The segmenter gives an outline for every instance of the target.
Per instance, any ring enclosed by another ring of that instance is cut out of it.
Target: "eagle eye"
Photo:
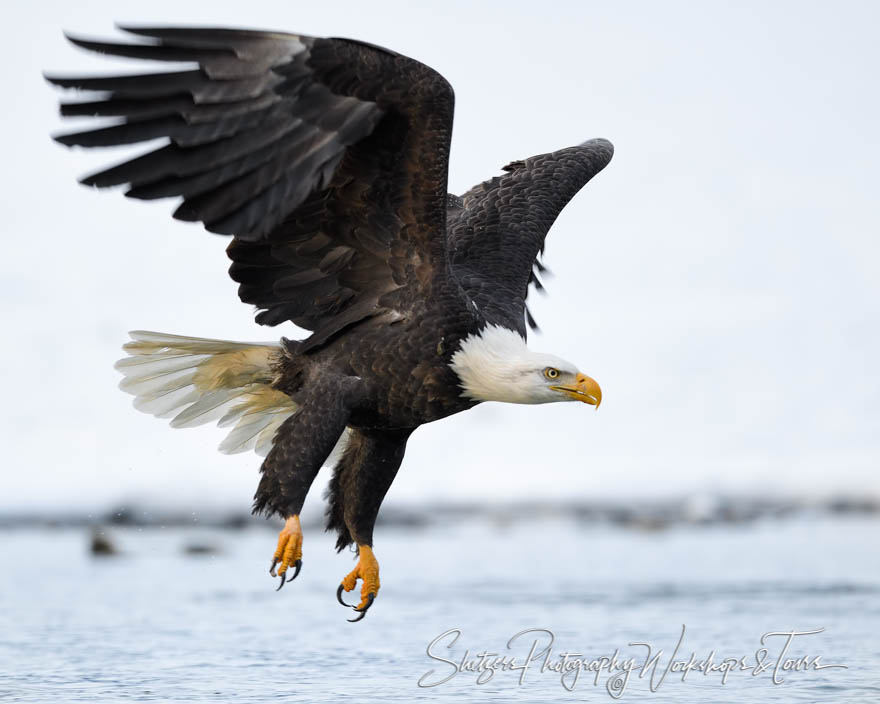
[[[549,379],[557,379],[561,373],[556,369],[551,367],[547,367],[544,371],[544,375]]]

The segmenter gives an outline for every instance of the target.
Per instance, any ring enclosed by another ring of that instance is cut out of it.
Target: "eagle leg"
[[[299,400],[300,409],[284,421],[275,434],[272,447],[261,467],[262,477],[255,496],[254,511],[280,515],[286,518],[270,568],[270,575],[280,577],[279,589],[298,575],[301,568],[302,544],[303,537],[299,517],[309,489],[320,469],[345,431],[349,416],[349,405],[356,403],[360,393],[361,381],[354,377],[330,377],[314,383],[310,395]],[[290,580],[285,580],[285,573],[290,565],[296,568]],[[280,562],[280,567],[276,576],[275,568]]]
[[[277,589],[281,589],[285,583],[292,581],[298,576],[302,565],[302,548],[303,536],[298,515],[292,515],[287,520],[279,535],[278,545],[270,568],[270,575],[280,577],[280,583]],[[295,567],[294,574],[289,579],[285,579],[285,574],[289,566]],[[275,568],[280,562],[280,566],[277,572]]]
[[[374,527],[379,509],[402,461],[407,440],[413,429],[386,430],[354,428],[345,451],[335,470],[329,494],[328,528],[339,531],[338,550],[354,542],[358,547],[359,558],[354,570],[344,577],[337,591],[337,601],[359,612],[358,617],[349,621],[360,621],[372,605],[379,591],[379,566],[372,549]],[[342,592],[354,591],[359,579],[363,581],[359,602],[355,607],[342,600]]]
[[[358,617],[348,621],[355,622],[361,620],[372,605],[378,593],[380,587],[379,572],[379,566],[371,547],[367,545],[359,545],[359,560],[354,569],[344,577],[337,591],[337,600],[345,606],[349,606],[360,613]],[[342,591],[349,592],[354,590],[358,580],[362,580],[361,595],[361,602],[356,606],[346,604],[342,599]]]

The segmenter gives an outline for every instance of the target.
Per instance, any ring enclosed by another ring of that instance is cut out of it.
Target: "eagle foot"
[[[280,577],[280,583],[276,590],[280,590],[285,584],[295,579],[300,572],[302,565],[302,546],[303,536],[298,515],[289,517],[279,535],[278,545],[270,567],[270,575],[274,577]],[[295,568],[292,576],[286,579],[286,571],[291,565]],[[276,567],[280,562],[280,565],[276,573]]]
[[[355,619],[347,619],[351,622],[356,622],[364,618],[368,609],[372,606],[380,587],[379,574],[379,566],[371,547],[366,545],[359,545],[359,560],[356,566],[342,581],[337,590],[337,600],[344,606],[352,608],[360,614]],[[360,594],[362,598],[357,606],[346,603],[342,598],[342,591],[348,592],[354,590],[359,579],[363,581]]]

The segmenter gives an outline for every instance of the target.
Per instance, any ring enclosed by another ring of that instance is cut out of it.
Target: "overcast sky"
[[[0,476],[0,510],[39,506],[97,507],[128,496],[204,506],[249,507],[261,458],[215,452],[225,433],[213,427],[179,431],[134,410],[112,367],[130,328],[246,341],[301,336],[293,327],[260,328],[227,277],[224,239],[171,219],[172,201],[143,203],[79,187],[76,177],[121,158],[119,153],[70,151],[47,139],[61,128],[55,92],[40,79],[41,71],[102,73],[120,64],[70,47],[61,32],[113,37],[113,22],[246,26],[363,39],[415,57],[443,73],[457,92],[449,190],[460,193],[512,160],[605,136],[617,147],[613,161],[567,208],[547,238],[548,296],[532,303],[543,334],[531,336],[530,347],[570,359],[601,383],[605,397],[598,413],[581,403],[531,407],[490,404],[417,430],[388,501],[533,497],[601,498],[729,491],[810,494],[880,494],[880,258],[878,91],[880,5],[873,3],[605,3],[213,2],[94,0],[88,3],[29,3],[8,10],[3,48],[4,252],[0,285],[4,332],[3,472]]]

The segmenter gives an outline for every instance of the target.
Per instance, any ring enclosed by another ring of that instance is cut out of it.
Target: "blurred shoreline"
[[[443,525],[482,522],[496,527],[545,520],[568,520],[576,523],[648,531],[684,526],[699,527],[750,523],[766,519],[779,520],[798,519],[809,516],[828,518],[857,516],[880,519],[880,498],[839,496],[817,499],[741,496],[696,495],[670,499],[615,501],[587,501],[543,500],[497,503],[463,502],[445,502],[414,504],[390,504],[383,507],[376,525],[386,529],[417,529]],[[233,530],[264,526],[276,531],[281,521],[253,516],[249,512],[209,508],[196,511],[164,508],[135,502],[124,502],[101,511],[28,511],[0,510],[0,531],[27,528],[79,528],[101,526],[130,526],[144,528],[205,528]],[[320,527],[324,517],[314,514],[303,518],[303,527]]]

